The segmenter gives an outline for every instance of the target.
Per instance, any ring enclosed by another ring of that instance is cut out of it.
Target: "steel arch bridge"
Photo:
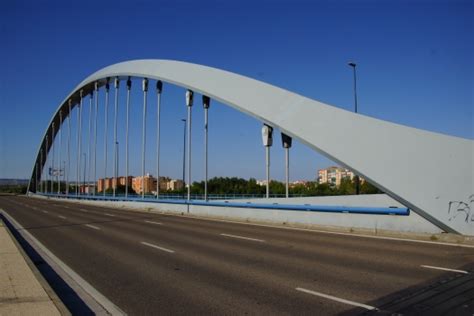
[[[400,125],[343,110],[265,83],[233,73],[205,66],[169,60],[134,60],[108,66],[91,75],[78,85],[62,102],[53,116],[42,138],[33,167],[28,190],[34,193],[38,191],[42,173],[46,163],[45,157],[51,149],[54,140],[66,118],[72,115],[72,110],[81,105],[84,97],[109,85],[109,79],[127,81],[130,77],[151,79],[177,85],[211,98],[249,115],[269,126],[277,128],[283,133],[298,140],[332,160],[362,176],[387,194],[445,231],[469,235],[474,235],[474,141],[431,132]],[[344,128],[334,129],[332,124],[335,120]]]

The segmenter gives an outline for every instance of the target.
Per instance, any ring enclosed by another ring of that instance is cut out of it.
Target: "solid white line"
[[[48,213],[48,211],[42,210],[43,213]]]
[[[145,242],[141,242],[141,244],[157,249],[167,252],[172,253],[176,252],[175,251],[165,248],[152,244]]]
[[[88,210],[81,208],[79,209],[83,212],[88,212]]]
[[[59,218],[66,219],[66,217],[59,215],[58,216]]]
[[[322,293],[309,290],[302,288],[296,288],[296,290],[317,296],[325,298],[342,303],[367,309],[368,310],[377,310],[377,308],[375,307],[364,304],[359,303],[344,299],[329,295]]]
[[[235,238],[248,240],[260,242],[265,242],[265,240],[258,239],[246,237],[234,235],[228,234],[223,234],[223,233],[219,235],[233,238]]]
[[[115,215],[107,213],[104,213],[104,215],[112,217],[115,217]]]
[[[426,268],[440,270],[454,272],[466,274],[469,274],[469,272],[463,270],[459,270],[446,268],[433,266],[425,265],[421,265],[421,267]]]
[[[154,224],[159,225],[163,225],[163,223],[151,221],[145,220],[146,223]]]
[[[93,229],[100,230],[100,228],[96,226],[88,224],[84,225],[86,226]]]
[[[29,232],[4,210],[0,209],[0,212],[4,214],[13,225],[32,245],[35,250],[43,252],[46,258],[44,258],[63,279],[65,279],[66,283],[73,288],[76,287],[66,278],[68,277],[77,284],[77,288],[81,289],[90,296],[104,309],[112,315],[125,315],[127,314],[85,280],[67,265],[56,256],[45,246],[39,241]],[[96,310],[92,312],[102,312],[102,310]],[[84,296],[80,295],[83,300]],[[58,271],[57,267],[61,268]]]

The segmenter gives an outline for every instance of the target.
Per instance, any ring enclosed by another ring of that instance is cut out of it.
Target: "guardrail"
[[[215,201],[176,199],[158,199],[155,197],[130,197],[121,196],[85,195],[74,195],[39,193],[35,193],[38,195],[49,197],[71,199],[105,201],[121,201],[140,202],[185,205],[190,205],[216,207],[245,208],[296,211],[325,212],[334,213],[362,214],[379,215],[387,215],[408,216],[411,210],[405,207],[376,207],[354,206],[315,205],[311,204],[291,204],[269,203],[238,202],[228,201]]]

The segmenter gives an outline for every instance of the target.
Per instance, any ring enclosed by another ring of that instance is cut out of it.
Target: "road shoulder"
[[[48,286],[47,282],[43,279],[30,260],[24,253],[21,248],[12,235],[1,218],[0,219],[0,315],[59,315],[70,314],[65,308],[57,306],[59,300]]]

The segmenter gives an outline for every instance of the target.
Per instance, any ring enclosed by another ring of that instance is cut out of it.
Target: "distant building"
[[[292,188],[299,185],[307,186],[308,182],[309,181],[301,180],[297,180],[295,181],[294,181],[290,183],[289,182],[289,187]]]
[[[150,174],[148,172],[144,177],[142,176],[138,177],[134,177],[132,181],[132,187],[134,191],[138,194],[142,194],[143,193],[148,194],[154,192],[156,192],[156,187],[157,179]],[[143,186],[142,183],[142,179],[143,181]]]
[[[127,181],[130,192],[133,190],[138,194],[142,194],[143,191],[142,186],[142,179],[144,179],[144,190],[145,194],[156,194],[157,179],[148,173],[144,178],[140,176],[138,177],[133,177],[133,176],[113,178],[98,179],[97,184],[97,192],[102,192],[105,190],[113,189],[114,186],[126,186]],[[182,180],[174,180],[167,177],[160,177],[160,191],[174,190],[178,190],[183,189],[184,185]]]
[[[127,177],[121,176],[123,177],[113,178],[107,178],[103,179],[103,178],[98,179],[97,184],[97,191],[99,192],[103,192],[103,190],[113,189],[114,186],[125,186],[127,182]],[[128,178],[128,186],[131,187],[133,178],[134,177],[130,176]]]
[[[174,179],[166,182],[166,190],[172,190],[172,191],[176,190],[180,190],[184,188],[184,182],[181,180]],[[161,189],[161,184],[160,187]]]
[[[109,190],[107,189],[112,188],[112,178],[99,178],[97,182],[97,190],[98,192],[102,192],[105,190]]]
[[[79,193],[82,194],[91,194],[95,193],[95,185],[93,184],[86,184],[84,185],[80,185],[79,188]]]
[[[256,183],[257,185],[262,186],[266,186],[267,184],[267,180],[257,180]]]
[[[353,179],[355,175],[353,172],[347,169],[341,167],[333,166],[332,166],[325,169],[322,169],[318,170],[318,183],[321,184],[327,183],[334,186],[338,186],[341,184],[341,180],[345,178]],[[361,177],[361,181],[363,181],[362,179]]]

